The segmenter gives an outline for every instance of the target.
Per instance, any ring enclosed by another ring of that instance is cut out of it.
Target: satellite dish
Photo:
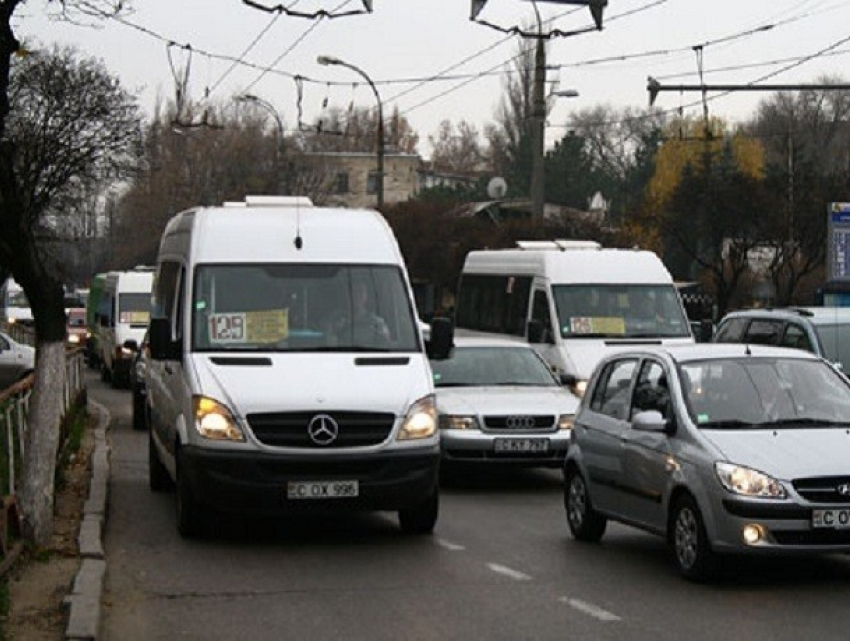
[[[507,184],[504,178],[500,177],[494,177],[489,182],[487,188],[488,197],[495,199],[500,199],[504,197],[507,191]]]

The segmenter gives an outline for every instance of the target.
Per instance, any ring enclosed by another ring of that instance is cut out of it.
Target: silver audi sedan
[[[636,349],[611,355],[598,364],[576,417],[573,437],[565,465],[565,506],[568,525],[575,539],[596,542],[603,536],[608,519],[621,522],[664,536],[671,545],[679,571],[688,579],[700,580],[712,575],[718,555],[736,553],[818,553],[850,551],[850,381],[826,361],[803,351],[753,345],[700,344],[665,348]]]
[[[560,383],[550,368],[528,344],[493,338],[456,337],[454,349],[448,359],[431,362],[435,383],[444,470],[462,463],[503,463],[517,465],[561,468],[568,448],[574,416],[580,400]]]

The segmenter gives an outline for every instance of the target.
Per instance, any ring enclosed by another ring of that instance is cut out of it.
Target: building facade
[[[374,153],[358,152],[315,152],[304,154],[304,160],[311,166],[312,170],[322,176],[326,195],[326,204],[356,208],[361,206],[374,208],[377,204],[378,188],[377,157]],[[407,201],[416,195],[419,188],[419,178],[422,161],[419,155],[402,153],[387,153],[384,157],[384,203],[389,204]]]

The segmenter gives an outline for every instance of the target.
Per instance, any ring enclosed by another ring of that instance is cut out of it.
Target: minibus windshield
[[[572,339],[599,338],[686,338],[690,336],[689,326],[677,292],[673,285],[619,285],[594,284],[590,285],[556,285],[552,287],[558,315],[558,326],[562,337]]]
[[[420,350],[419,336],[402,272],[395,266],[304,264],[242,264],[238,265],[200,265],[195,269],[192,348],[197,351],[331,351],[407,352]]]

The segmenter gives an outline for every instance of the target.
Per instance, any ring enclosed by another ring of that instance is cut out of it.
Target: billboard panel
[[[850,282],[850,203],[830,203],[828,207],[828,227],[827,231],[828,247],[828,282],[839,281]]]

